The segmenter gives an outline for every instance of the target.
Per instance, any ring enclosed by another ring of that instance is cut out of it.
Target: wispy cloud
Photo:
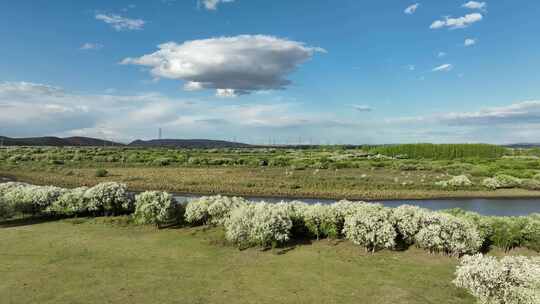
[[[442,116],[443,120],[448,123],[457,125],[462,124],[469,124],[474,125],[483,124],[487,125],[494,124],[513,124],[536,123],[540,123],[540,101],[524,101],[505,106],[488,108],[475,112],[462,112],[450,113]]]
[[[440,29],[446,27],[450,29],[454,29],[465,28],[469,26],[474,23],[481,21],[484,17],[479,13],[474,13],[472,14],[468,14],[464,16],[456,18],[449,17],[445,17],[444,20],[437,20],[432,23],[430,27],[432,29]]]
[[[360,112],[369,112],[373,111],[373,108],[367,105],[352,105],[352,107],[356,110]]]
[[[441,65],[436,67],[431,70],[434,72],[447,72],[452,70],[453,69],[453,65],[451,64],[443,64]]]
[[[416,3],[414,4],[413,4],[407,7],[404,11],[405,14],[409,14],[410,15],[414,14],[419,7],[420,5],[420,3]]]
[[[80,46],[80,50],[98,50],[103,48],[103,45],[98,43],[92,43],[86,42],[88,43],[85,43]]]
[[[202,5],[208,10],[215,10],[217,9],[219,4],[224,3],[230,3],[236,1],[234,0],[199,0],[199,6],[202,2]]]
[[[448,53],[444,52],[441,51],[437,53],[437,57],[440,58],[442,58],[446,56],[447,54]]]
[[[470,38],[466,38],[464,42],[464,46],[467,47],[475,45],[477,43],[477,39]]]
[[[475,10],[473,9],[483,10],[487,9],[487,3],[485,2],[470,1],[468,2],[463,4],[462,7]]]
[[[117,31],[139,30],[143,29],[146,22],[141,19],[132,19],[113,14],[108,15],[106,14],[96,14],[95,17],[96,19],[104,22],[110,25]]]

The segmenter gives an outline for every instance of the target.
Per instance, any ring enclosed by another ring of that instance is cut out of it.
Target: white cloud
[[[464,42],[464,46],[467,47],[475,45],[477,42],[477,40],[472,38],[466,38]]]
[[[369,112],[373,111],[373,108],[367,105],[352,105],[353,108],[360,112]]]
[[[487,7],[487,3],[485,2],[470,1],[466,3],[461,6],[465,8],[472,9],[485,10]]]
[[[415,4],[408,6],[404,11],[405,14],[414,14],[419,7],[420,5],[420,3],[415,3]]]
[[[463,124],[476,125],[483,124],[487,125],[494,124],[515,124],[540,123],[540,101],[524,101],[522,102],[514,103],[508,106],[487,108],[476,112],[458,112],[446,114],[441,117],[444,122],[458,125]]]
[[[437,20],[432,23],[430,27],[432,29],[439,29],[445,27],[452,29],[466,28],[467,27],[474,23],[481,21],[484,17],[479,13],[474,13],[472,14],[468,14],[464,16],[456,18],[447,17],[443,20]]]
[[[126,58],[120,63],[139,65],[151,67],[152,76],[158,78],[178,79],[188,82],[184,87],[189,90],[202,89],[216,89],[218,95],[240,95],[263,90],[277,90],[286,88],[290,83],[285,77],[294,71],[303,63],[308,60],[317,52],[325,52],[325,50],[315,47],[310,47],[300,42],[261,35],[239,35],[241,36],[214,38],[189,41],[179,44],[172,42],[165,43],[158,46],[159,51],[136,58]]]
[[[285,101],[271,101],[275,97],[269,96],[261,103],[265,96],[257,96],[258,104],[238,105],[226,103],[216,103],[212,100],[191,100],[170,98],[156,93],[149,93],[129,95],[91,94],[80,94],[68,92],[53,86],[24,82],[0,82],[0,127],[1,135],[12,136],[41,136],[45,135],[68,136],[74,135],[100,137],[122,141],[128,141],[138,138],[153,138],[158,127],[162,127],[176,138],[229,138],[233,134],[255,137],[264,132],[266,138],[280,130],[318,128],[337,125],[334,119],[306,113],[298,104]]]
[[[106,14],[96,14],[95,17],[98,20],[100,20],[110,25],[117,31],[136,30],[140,30],[144,27],[145,21],[141,19],[132,19],[113,14],[108,15]]]
[[[407,64],[407,69],[410,71],[414,71],[416,68],[416,66],[411,64],[409,64],[408,66]]]
[[[229,98],[233,97],[237,97],[237,94],[234,89],[228,89],[230,88],[224,89],[219,89],[219,87],[216,91],[216,96],[218,97]]]
[[[443,64],[441,65],[436,67],[431,70],[434,72],[447,72],[452,70],[453,69],[453,65],[451,64]]]
[[[219,4],[224,3],[230,3],[235,1],[233,0],[198,0],[200,1],[199,3],[203,2],[202,3],[207,10],[216,10]]]
[[[64,96],[64,91],[62,88],[43,84],[38,84],[30,82],[0,82],[0,97],[8,97],[12,96],[19,97],[26,97],[35,95],[44,96]]]
[[[103,45],[98,43],[87,43],[89,42],[82,44],[80,48],[82,50],[98,50],[103,48]]]
[[[440,51],[442,52],[438,52],[437,55],[437,57],[441,58],[446,56],[447,54],[447,53]]]
[[[187,91],[195,91],[202,90],[203,88],[202,84],[199,82],[190,81],[184,84],[184,90]]]

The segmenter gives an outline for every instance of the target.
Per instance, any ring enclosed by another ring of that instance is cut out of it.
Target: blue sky
[[[369,1],[290,1],[236,0],[232,1],[162,0],[135,1],[3,1],[0,5],[0,33],[3,42],[0,51],[0,134],[9,136],[76,135],[103,137],[120,141],[155,138],[160,126],[166,137],[232,139],[255,143],[275,142],[352,143],[439,142],[481,142],[508,143],[540,140],[540,42],[538,37],[540,4],[535,1]]]

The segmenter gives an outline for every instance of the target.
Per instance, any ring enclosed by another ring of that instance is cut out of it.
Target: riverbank
[[[282,169],[224,168],[187,168],[183,167],[155,168],[107,168],[109,174],[105,177],[96,177],[96,169],[88,168],[20,168],[0,169],[0,177],[42,185],[54,185],[66,187],[91,186],[101,182],[114,181],[126,183],[132,191],[161,190],[181,194],[192,194],[207,195],[218,194],[255,197],[311,199],[390,200],[491,198],[501,199],[530,198],[540,198],[540,191],[535,191],[520,189],[501,189],[494,191],[486,190],[480,187],[472,187],[468,190],[445,190],[435,187],[427,173],[412,173],[407,176],[387,170],[380,170],[368,173],[359,169],[305,171],[286,171]]]

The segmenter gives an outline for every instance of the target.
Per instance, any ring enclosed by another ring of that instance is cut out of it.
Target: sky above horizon
[[[540,142],[540,18],[540,4],[536,1],[323,1],[205,0],[85,1],[40,1],[20,0],[0,2],[0,32],[3,42],[0,52],[0,135],[15,137],[42,136],[89,136],[124,142],[156,138],[161,127],[164,138],[201,138],[231,140],[260,144],[277,143],[349,144],[486,142],[493,143]]]

